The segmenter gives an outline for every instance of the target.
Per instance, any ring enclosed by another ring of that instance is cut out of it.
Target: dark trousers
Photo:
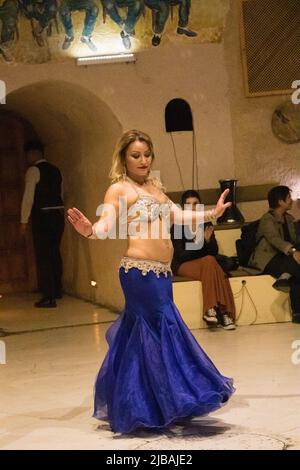
[[[38,281],[39,287],[44,297],[51,299],[55,299],[55,297],[61,293],[62,285],[61,281],[62,275],[62,259],[60,253],[60,244],[64,229],[64,214],[63,210],[50,210],[46,211],[40,211],[32,215],[32,227],[33,239],[36,257]]]
[[[0,20],[1,40],[0,42],[8,47],[10,46],[14,38],[15,33],[18,19],[18,6],[16,0],[5,0],[0,9]],[[1,22],[2,24],[2,30],[1,27]]]
[[[84,26],[82,34],[84,36],[92,36],[97,19],[99,11],[99,7],[95,0],[62,0],[59,9],[60,18],[64,27],[65,32],[67,36],[72,37],[74,36],[74,32],[72,18],[72,11],[85,11],[85,15]]]
[[[291,286],[290,295],[291,305],[293,316],[300,315],[300,265],[296,262],[292,256],[288,256],[282,253],[279,253],[273,257],[264,270],[263,274],[269,274],[277,278],[284,273],[288,273],[292,275],[291,281],[290,282]],[[299,250],[300,246],[297,246]]]
[[[135,26],[142,12],[143,4],[141,0],[102,0],[102,3],[111,19],[122,28],[129,34],[133,34]],[[126,19],[123,19],[120,15],[118,11],[118,7],[128,7]]]
[[[55,19],[58,9],[56,0],[50,0],[44,1],[40,8],[39,5],[36,1],[32,0],[23,0],[22,5],[22,10],[27,18],[31,19],[33,18],[38,21],[41,28],[46,28],[53,19]]]
[[[153,18],[153,23],[152,27],[155,34],[162,34],[169,16],[170,6],[175,5],[179,5],[179,13],[178,26],[184,28],[188,25],[191,4],[191,0],[145,0],[145,4],[152,10],[156,11],[156,14]]]

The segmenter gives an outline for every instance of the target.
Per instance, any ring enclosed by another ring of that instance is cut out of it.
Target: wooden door
[[[23,147],[25,136],[25,131],[21,120],[9,114],[1,114],[0,117],[0,293],[28,292],[33,290],[36,285],[36,277],[31,232],[29,226],[25,236],[20,235],[20,214],[21,204],[24,186],[24,177],[27,167],[23,151]]]

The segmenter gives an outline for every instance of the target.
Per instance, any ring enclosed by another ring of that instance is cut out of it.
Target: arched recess
[[[108,176],[114,144],[122,131],[120,122],[101,97],[84,88],[65,81],[43,81],[18,89],[7,96],[7,104],[1,107],[1,111],[13,113],[29,123],[46,146],[46,158],[59,167],[63,175],[66,208],[76,206],[90,218],[95,221],[97,208],[109,184]],[[67,222],[62,244],[62,252],[64,263],[64,287],[66,291],[80,297],[100,302],[118,308],[122,302],[114,269],[122,249],[122,242],[111,240],[101,242],[87,241],[75,233]],[[91,287],[90,280],[94,280],[98,283],[96,288]]]

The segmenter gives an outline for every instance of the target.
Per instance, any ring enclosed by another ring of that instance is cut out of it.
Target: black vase
[[[240,225],[244,222],[244,218],[236,204],[236,194],[237,180],[231,179],[224,180],[219,180],[221,191],[222,192],[229,188],[229,192],[224,202],[232,202],[231,206],[225,210],[224,214],[220,217],[219,217],[217,221],[219,225],[226,225],[231,226],[236,225]]]

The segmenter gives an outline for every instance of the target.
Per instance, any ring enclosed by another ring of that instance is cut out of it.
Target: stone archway
[[[76,206],[94,221],[96,208],[102,200],[105,191],[109,184],[108,176],[113,148],[122,130],[120,123],[109,107],[95,94],[84,88],[66,81],[44,81],[21,88],[8,95],[5,108],[29,122],[39,137],[46,144],[46,158],[59,167],[63,175],[66,207]],[[64,264],[64,287],[67,292],[117,308],[121,301],[121,293],[116,293],[118,284],[114,271],[109,268],[117,263],[118,249],[123,242],[108,241],[97,243],[81,239],[67,223],[62,245]],[[98,288],[91,288],[90,280],[96,280]],[[110,249],[110,243],[114,243],[114,250]]]

